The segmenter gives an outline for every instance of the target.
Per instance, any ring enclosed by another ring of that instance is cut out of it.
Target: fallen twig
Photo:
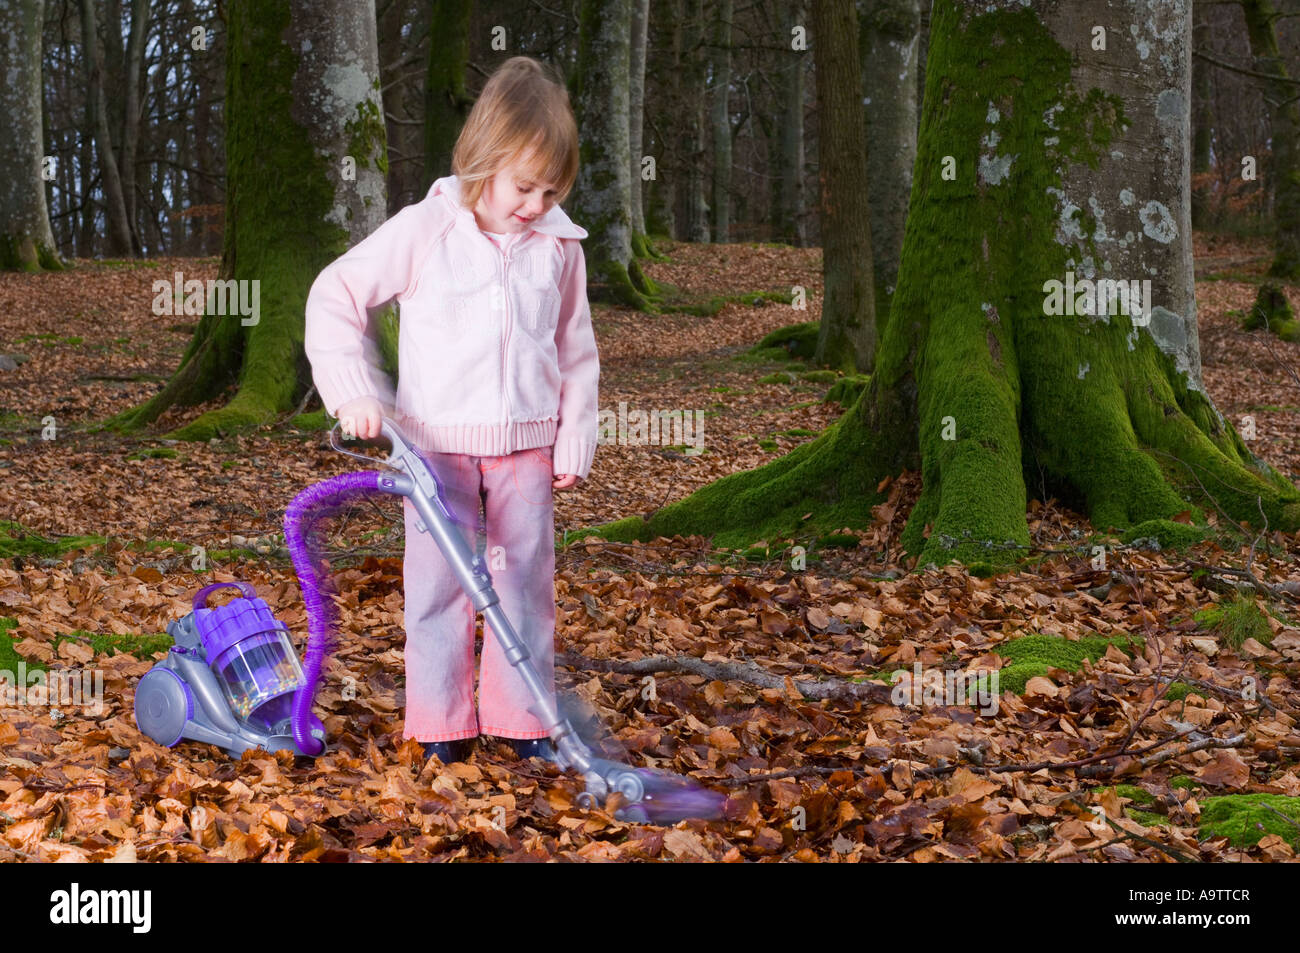
[[[632,675],[661,674],[690,674],[717,680],[735,680],[766,689],[785,689],[788,681],[804,698],[861,701],[879,704],[890,703],[891,687],[871,682],[858,683],[836,679],[819,680],[797,679],[773,673],[752,662],[709,662],[690,656],[669,657],[658,655],[636,660],[596,659],[572,653],[556,653],[556,663],[570,667]]]

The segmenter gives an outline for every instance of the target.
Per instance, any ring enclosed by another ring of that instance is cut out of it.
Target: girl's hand
[[[558,490],[570,488],[582,479],[572,474],[563,474],[557,476],[553,483],[553,489]]]
[[[381,434],[381,420],[382,408],[379,401],[372,397],[360,397],[345,403],[338,408],[338,418],[345,435],[362,439],[373,439]]]

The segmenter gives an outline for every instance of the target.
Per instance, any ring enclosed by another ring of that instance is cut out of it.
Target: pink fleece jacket
[[[525,449],[553,446],[553,474],[589,475],[596,446],[599,363],[586,292],[585,260],[580,240],[588,236],[557,204],[500,247],[479,228],[473,212],[460,204],[457,176],[438,178],[424,200],[402,209],[376,231],[323,269],[313,284],[306,303],[305,349],[324,408],[334,417],[342,404],[361,396],[375,397],[408,438],[425,450],[497,457]],[[400,306],[399,379],[396,395],[381,365],[373,315],[395,297]]]

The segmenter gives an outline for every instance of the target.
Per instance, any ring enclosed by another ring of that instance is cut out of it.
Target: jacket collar
[[[589,233],[570,219],[559,204],[555,204],[551,209],[530,224],[531,230],[561,238],[585,239]],[[437,179],[432,185],[427,198],[439,197],[451,212],[477,229],[478,225],[473,211],[463,206],[460,200],[460,183],[457,176],[452,175]]]

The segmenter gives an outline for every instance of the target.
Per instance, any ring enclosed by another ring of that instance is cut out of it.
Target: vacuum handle
[[[195,611],[205,606],[208,595],[215,590],[228,587],[238,588],[245,598],[252,599],[256,597],[255,589],[252,585],[244,582],[218,582],[205,587],[195,594],[193,598],[193,607]]]

